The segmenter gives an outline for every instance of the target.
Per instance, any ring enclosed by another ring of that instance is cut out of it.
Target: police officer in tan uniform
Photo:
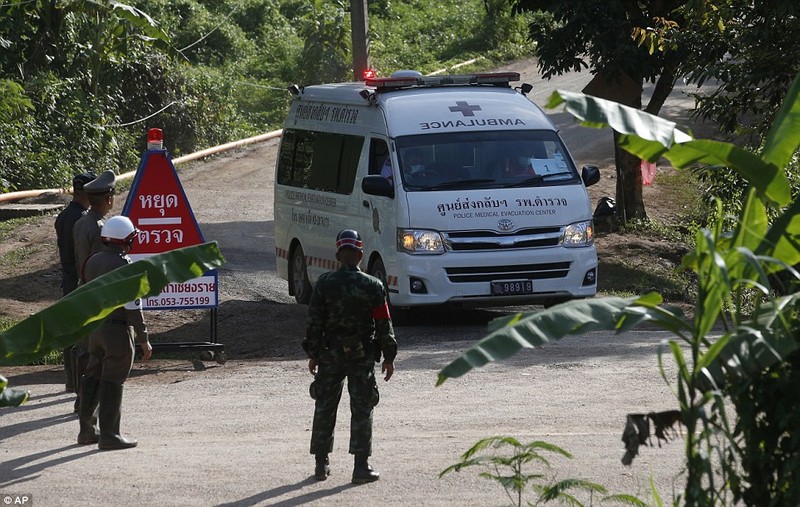
[[[104,217],[114,206],[115,174],[108,169],[98,177],[82,186],[86,193],[90,207],[81,218],[76,221],[72,231],[73,236],[74,258],[80,284],[84,283],[84,276],[83,269],[87,259],[94,253],[102,249],[103,245],[100,232],[104,222]],[[71,348],[73,376],[78,396],[75,402],[75,411],[79,411],[80,403],[80,390],[81,378],[89,358],[85,340],[81,340]]]
[[[128,439],[120,434],[121,404],[124,384],[130,372],[134,357],[134,339],[139,342],[143,351],[143,361],[149,360],[152,350],[141,308],[131,309],[126,307],[115,309],[96,330],[89,335],[88,346],[90,357],[81,385],[81,399],[79,415],[80,427],[77,443],[86,445],[97,443],[100,450],[126,449],[137,446],[137,440]],[[109,219],[102,228],[101,235],[104,248],[87,259],[84,272],[87,283],[100,276],[131,262],[127,254],[138,232],[128,217],[116,216]],[[96,425],[99,418],[99,433]]]
[[[104,223],[104,217],[113,208],[116,177],[112,171],[107,170],[92,181],[83,185],[89,201],[90,206],[85,215],[76,222],[73,231],[75,258],[78,274],[81,275],[85,262],[91,254],[100,250],[103,245],[100,239],[100,231]]]

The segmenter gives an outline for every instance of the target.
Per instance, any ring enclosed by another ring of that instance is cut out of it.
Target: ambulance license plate
[[[507,281],[497,281],[491,282],[491,295],[518,295],[533,294],[533,282],[530,280],[509,280]]]

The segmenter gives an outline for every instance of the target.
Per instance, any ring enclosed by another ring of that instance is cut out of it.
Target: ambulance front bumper
[[[395,271],[396,285],[389,287],[391,303],[395,306],[404,307],[445,304],[455,304],[469,306],[500,306],[516,304],[543,304],[562,300],[591,297],[597,292],[597,260],[595,246],[577,248],[555,248],[508,252],[502,254],[481,252],[462,252],[433,256],[400,255]]]

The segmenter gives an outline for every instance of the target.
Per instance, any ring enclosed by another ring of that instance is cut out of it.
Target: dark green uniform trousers
[[[350,400],[351,419],[349,453],[366,456],[371,455],[372,439],[372,419],[373,409],[379,400],[374,371],[375,365],[371,353],[358,360],[346,361],[342,350],[332,349],[323,349],[320,354],[317,373],[310,389],[312,397],[316,400],[311,440],[310,453],[316,455],[326,455],[332,452],[338,407],[346,378]]]

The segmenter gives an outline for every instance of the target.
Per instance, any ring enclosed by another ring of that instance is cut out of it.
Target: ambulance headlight
[[[571,224],[565,228],[562,243],[565,247],[583,247],[593,245],[594,230],[592,220],[587,220],[589,221],[578,222]]]
[[[440,233],[430,230],[404,229],[398,229],[398,233],[397,248],[399,252],[403,252],[411,254],[441,254],[445,252],[444,242]]]

